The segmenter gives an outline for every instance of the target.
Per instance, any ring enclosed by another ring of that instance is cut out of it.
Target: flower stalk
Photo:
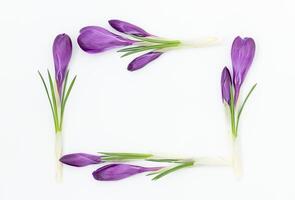
[[[201,38],[196,40],[192,40],[182,41],[181,42],[182,47],[193,48],[198,48],[207,47],[215,45],[220,44],[220,40],[217,39],[219,38],[213,37],[204,37],[206,38]]]
[[[124,37],[120,35],[115,34],[101,27],[97,26],[89,26],[85,27],[80,30],[80,34],[78,38],[78,43],[82,50],[86,51],[88,53],[100,53],[112,49],[117,48],[121,48],[116,52],[122,53],[121,57],[130,56],[136,54],[142,54],[131,61],[127,68],[130,71],[134,71],[138,70],[142,68],[159,57],[164,53],[170,50],[174,49],[187,48],[197,48],[202,47],[209,46],[216,43],[217,39],[212,37],[199,40],[199,41],[190,42],[186,41],[174,40],[162,38],[151,34],[139,27],[133,24],[124,21],[118,20],[109,20],[110,26],[120,33],[124,34]]]
[[[149,172],[146,176],[153,176],[152,180],[157,180],[167,175],[183,169],[195,166],[207,165],[212,166],[225,166],[229,165],[229,160],[222,158],[209,158],[205,157],[191,158],[179,158],[163,156],[157,156],[152,154],[132,153],[104,152],[99,152],[98,155],[94,155],[82,153],[76,153],[65,155],[59,159],[60,161],[65,164],[76,167],[83,167],[89,165],[106,164],[93,172],[93,176],[96,180],[103,181],[112,181],[119,180],[141,173],[145,172]],[[157,163],[161,166],[153,167],[144,167],[126,164],[132,162],[137,162],[142,161],[149,163]],[[163,166],[160,164],[164,164],[166,166]]]
[[[57,182],[61,182],[62,180],[63,171],[62,164],[59,160],[63,153],[62,135],[62,133],[61,132],[57,132],[55,136],[55,155],[56,171],[56,180]]]
[[[238,138],[238,131],[240,119],[243,110],[245,105],[255,88],[256,88],[257,84],[254,84],[243,101],[240,108],[236,105],[239,99],[240,90],[249,69],[252,63],[254,57],[255,51],[255,41],[251,38],[244,38],[236,37],[232,45],[231,56],[232,57],[233,73],[231,74],[228,68],[224,67],[221,78],[221,84],[222,98],[225,103],[225,107],[229,107],[231,128],[232,144],[232,164],[235,174],[238,178],[241,174],[241,165],[240,150]]]
[[[72,89],[76,79],[76,75],[71,82],[69,87],[67,88],[68,77],[69,71],[67,71],[63,89],[63,91],[61,101],[58,97],[57,87],[53,85],[53,82],[49,70],[47,71],[50,88],[51,98],[50,96],[48,88],[43,77],[39,71],[38,72],[40,77],[42,81],[49,101],[52,113],[54,123],[55,137],[55,150],[56,172],[56,179],[59,183],[62,179],[62,163],[59,162],[59,158],[62,156],[62,152],[63,146],[62,139],[63,121],[64,113],[67,101]]]
[[[55,149],[56,171],[56,179],[59,183],[62,179],[62,164],[59,160],[62,154],[63,147],[62,138],[62,134],[64,117],[64,113],[67,101],[69,96],[71,92],[76,79],[76,75],[72,80],[68,86],[68,77],[69,73],[68,66],[71,56],[72,52],[72,45],[71,40],[69,36],[65,34],[60,34],[55,38],[53,46],[53,55],[55,67],[55,79],[53,79],[51,74],[49,70],[47,70],[48,84],[46,84],[45,80],[41,73],[38,71],[40,77],[46,93],[49,102],[54,124],[55,136]]]

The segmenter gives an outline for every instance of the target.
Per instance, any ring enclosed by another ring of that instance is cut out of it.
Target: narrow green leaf
[[[164,46],[162,45],[152,45],[148,46],[142,46],[130,47],[118,50],[117,52],[122,52],[137,51],[143,51],[153,49],[161,48]]]
[[[105,156],[107,156],[103,159],[109,159],[107,160],[115,159],[113,160],[120,159],[118,160],[127,159],[143,159],[148,158],[153,156],[152,154],[148,154],[134,153],[126,153],[110,152],[97,152],[104,155]]]
[[[51,96],[53,104],[53,108],[55,116],[56,122],[55,127],[56,125],[56,131],[59,131],[59,124],[58,111],[56,98],[54,86],[49,70],[47,70],[48,74],[49,84],[50,82]]]
[[[256,87],[257,86],[257,82],[256,84],[254,84],[248,93],[243,103],[242,104],[242,105],[238,112],[237,119],[236,128],[236,132],[238,132],[238,127],[240,119],[240,117],[245,105],[249,98],[252,93]]]
[[[121,56],[121,58],[131,55],[137,53],[144,51],[148,51],[146,50],[134,50],[136,51],[131,51],[126,53]]]
[[[148,154],[132,153],[127,153],[109,152],[97,152],[101,154],[102,154],[102,160],[107,161],[115,161],[132,160],[142,160],[153,156],[152,154]]]
[[[142,41],[154,43],[166,44],[167,43],[179,44],[182,43],[178,40],[166,40],[156,39],[148,37],[141,37],[133,35],[131,36]]]
[[[146,159],[146,161],[155,162],[162,162],[175,163],[179,163],[183,160],[179,159]]]
[[[158,174],[163,172],[165,170],[161,170],[157,171],[146,174],[146,176],[150,176]]]
[[[43,77],[41,73],[40,72],[39,70],[38,73],[41,79],[47,95],[50,105],[50,106],[52,113],[53,118],[55,126],[55,131],[57,131],[56,128],[56,120],[54,112],[53,106],[49,93],[47,86]]]
[[[180,44],[172,43],[165,43],[167,44],[152,45],[146,46],[142,46],[130,47],[118,50],[117,52],[131,52],[135,51],[137,52],[149,50],[154,49],[152,50],[157,50],[166,48],[175,47],[179,45]]]
[[[232,135],[234,139],[235,137],[236,139],[237,135],[235,127],[235,109],[234,94],[234,89],[232,84],[230,87],[230,111],[231,119],[231,123]]]
[[[65,95],[67,87],[68,78],[69,72],[69,70],[67,70],[67,71],[64,82],[62,94],[61,105],[60,121],[59,129],[62,130],[63,120],[65,107],[64,105]]]
[[[189,167],[194,165],[194,162],[188,162],[181,164],[169,169],[162,172],[153,178],[152,180],[157,180],[171,173],[181,169]]]
[[[67,101],[73,86],[77,77],[76,75],[71,82],[71,83],[66,93],[66,95],[63,103],[63,107],[65,107]]]
[[[68,69],[65,77],[63,89],[62,94],[61,104],[63,104],[64,100],[65,94],[66,89],[68,80],[69,71]]]
[[[65,98],[64,96],[62,101],[61,108],[61,117],[59,129],[62,130],[63,120],[64,112],[67,101],[73,86],[75,82],[77,76],[75,76],[71,82],[71,83],[68,89],[67,88],[67,92],[65,87],[64,88],[65,90],[63,92],[63,97],[65,93]],[[65,84],[66,86],[67,80],[67,78]]]
[[[119,161],[117,162],[121,161],[136,160],[143,160],[147,157],[123,157],[115,156],[112,156],[108,157],[102,157],[102,160],[105,161],[110,161],[114,162]]]
[[[144,156],[148,157],[153,156],[152,154],[148,154],[136,153],[130,153],[114,152],[99,152],[97,153],[111,156],[135,156],[133,157],[140,156],[140,157]]]

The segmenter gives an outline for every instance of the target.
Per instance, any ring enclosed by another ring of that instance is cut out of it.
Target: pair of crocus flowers
[[[236,37],[232,45],[231,53],[232,67],[233,69],[231,74],[230,70],[226,67],[223,68],[221,79],[221,84],[222,98],[230,110],[231,126],[231,130],[233,139],[236,139],[238,135],[238,129],[240,117],[242,113],[244,107],[249,97],[255,88],[257,84],[254,84],[243,101],[240,108],[238,110],[236,105],[238,101],[241,87],[249,70],[254,58],[255,52],[255,41],[251,38],[246,38],[242,39],[241,37]]]
[[[117,164],[109,164],[99,168],[92,173],[93,177],[97,180],[102,181],[111,181],[120,180],[140,173],[158,171],[162,169],[164,167],[144,167],[140,166],[121,163],[119,164],[115,163]],[[75,153],[73,154],[69,154],[62,157],[61,157],[60,161],[65,164],[76,167],[83,167],[88,165],[99,164],[106,162],[104,159],[107,156],[101,156],[82,153]]]
[[[241,107],[238,111],[237,123],[235,123],[235,110],[236,104],[238,100],[239,95],[241,86],[244,81],[248,71],[252,63],[254,57],[255,51],[255,44],[253,38],[246,38],[236,37],[232,45],[231,56],[232,60],[233,72],[233,78],[229,69],[226,67],[222,70],[221,83],[222,98],[226,104],[226,105],[230,107],[232,119],[233,128],[232,132],[233,138],[237,138],[237,128],[240,115],[247,100],[251,93],[255,89],[256,83],[252,88],[243,102]],[[127,164],[120,162],[119,164],[117,163],[108,164],[104,166],[99,168],[92,173],[93,177],[97,180],[104,181],[111,181],[123,179],[140,173],[147,172],[152,172],[156,173],[166,167],[145,167]],[[63,163],[72,166],[79,167],[83,167],[89,165],[95,164],[99,164],[112,160],[104,160],[106,156],[97,155],[93,155],[82,153],[75,153],[71,154],[65,155],[59,160]],[[196,161],[190,160],[188,166],[185,162],[184,165],[179,165],[178,167],[192,166]],[[162,161],[167,162],[174,159],[165,159]]]
[[[89,165],[106,163],[110,163],[103,166],[94,171],[92,174],[95,179],[101,181],[111,181],[120,180],[140,173],[147,172],[151,172],[146,175],[150,176],[154,176],[151,180],[157,180],[169,174],[179,170],[193,166],[195,162],[193,159],[189,159],[169,158],[159,157],[151,154],[133,153],[104,152],[100,152],[99,154],[95,155],[88,154],[82,153],[77,153],[65,155],[60,159],[61,162],[68,165],[78,167],[83,167]],[[128,164],[126,163],[132,161],[151,162],[162,163],[166,163],[166,166],[146,167]]]

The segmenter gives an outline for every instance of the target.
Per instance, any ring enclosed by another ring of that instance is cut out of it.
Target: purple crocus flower
[[[68,65],[72,54],[72,43],[70,37],[66,34],[63,33],[56,36],[56,37],[53,44],[53,54],[55,69],[55,77],[59,95],[61,98],[62,94],[62,88],[65,77],[67,70]]]
[[[232,82],[231,75],[229,69],[226,67],[225,66],[222,72],[221,80],[221,84],[222,98],[222,99],[228,103],[229,106],[230,104],[230,89]]]
[[[140,69],[152,61],[156,59],[164,53],[162,52],[151,52],[144,54],[136,58],[132,61],[130,63],[128,66],[128,70],[130,71],[134,71]]]
[[[85,27],[80,30],[80,34],[77,40],[80,47],[85,51],[89,53],[99,53],[113,48],[126,46],[134,44],[136,41],[124,38],[118,35],[114,34],[103,28],[98,26],[89,26]]]
[[[88,165],[97,164],[101,163],[102,161],[100,156],[93,155],[89,154],[81,153],[72,153],[74,154],[69,154],[65,155],[60,158],[60,162],[64,163],[65,164],[77,167],[83,167]]]
[[[153,36],[152,35],[146,32],[146,31],[139,27],[130,23],[123,21],[113,19],[115,20],[109,20],[109,24],[116,30],[122,33],[133,35],[141,37]]]
[[[254,57],[255,51],[255,43],[253,39],[251,38],[246,38],[242,39],[240,36],[236,37],[232,45],[231,54],[232,63],[233,67],[233,82],[235,90],[235,103],[237,102],[240,90],[240,88],[243,82],[252,63]]]
[[[104,181],[111,181],[120,180],[140,173],[152,171],[157,171],[163,168],[161,167],[144,167],[126,164],[108,164],[110,165],[106,165],[98,169],[92,173],[94,178],[97,180]]]

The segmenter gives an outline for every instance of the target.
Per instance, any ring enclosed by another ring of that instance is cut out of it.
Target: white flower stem
[[[241,177],[242,173],[242,168],[240,154],[240,147],[238,138],[233,138],[232,143],[232,163],[233,171],[236,177],[239,178]]]
[[[182,47],[193,48],[198,48],[210,46],[217,45],[221,43],[221,42],[218,38],[214,37],[207,37],[205,38],[201,38],[196,40],[192,40],[182,41],[181,44]]]
[[[63,167],[61,162],[59,160],[62,155],[63,151],[62,134],[61,132],[57,132],[55,135],[55,154],[56,170],[56,181],[58,182],[62,182]]]
[[[208,166],[230,166],[231,164],[230,159],[225,158],[221,157],[198,157],[193,160],[195,160],[195,164],[197,165]]]

